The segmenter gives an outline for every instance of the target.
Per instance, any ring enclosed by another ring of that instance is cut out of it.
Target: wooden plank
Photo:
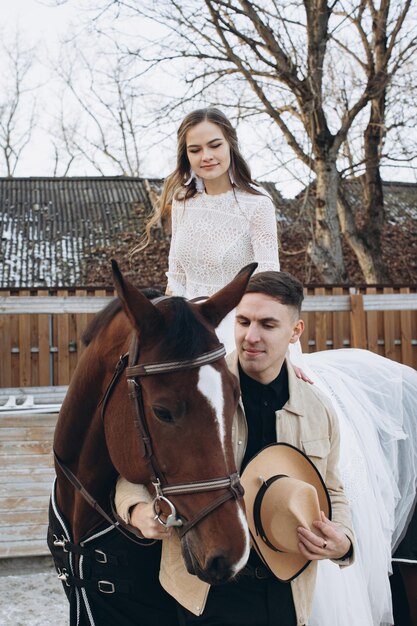
[[[17,496],[0,497],[0,511],[14,510],[29,511],[38,510],[47,507],[49,502],[49,497],[44,496],[35,496],[31,497],[27,495],[26,496],[16,497]]]
[[[9,455],[7,456],[18,455],[20,458],[20,455],[37,455],[41,454],[46,455],[51,452],[52,446],[52,441],[17,441],[19,442],[11,441],[0,441],[0,455]]]
[[[17,427],[0,427],[0,436],[3,441],[17,441],[22,440],[37,441],[41,440],[51,442],[53,438],[55,429],[50,426],[48,427],[35,425],[31,427],[15,426]]]
[[[417,310],[417,294],[396,294],[392,288],[384,288],[384,293],[375,295],[364,296],[364,308],[366,311],[381,310],[386,311]]]
[[[39,336],[38,328],[39,316],[31,315],[30,318],[30,386],[39,386],[39,341],[38,334]]]
[[[0,545],[11,541],[44,539],[46,541],[45,524],[28,524],[25,526],[2,526],[2,533],[0,539]]]
[[[78,360],[85,349],[85,347],[82,341],[82,335],[87,327],[90,320],[93,316],[86,313],[77,313],[75,317],[76,331],[76,336],[77,354]],[[76,290],[76,297],[87,297],[87,290]]]
[[[57,335],[55,338],[55,344],[58,348],[57,371],[57,376],[55,382],[59,385],[64,385],[69,384],[70,377],[69,362],[69,315],[57,315],[56,320]],[[62,296],[65,292],[59,289],[57,298],[58,297]]]
[[[58,415],[56,413],[46,414],[27,414],[6,412],[4,413],[0,413],[0,428],[31,427],[35,425],[39,427],[54,427],[56,424]]]
[[[414,365],[412,338],[412,315],[411,311],[400,311],[401,355],[401,362],[406,365],[413,367]],[[409,288],[401,288],[401,294],[409,294]]]
[[[19,347],[19,386],[31,386],[32,383],[31,378],[31,355],[30,351],[31,343],[31,324],[30,315],[25,314],[18,317],[19,339],[18,345]],[[22,296],[29,295],[29,291],[23,291]]]
[[[50,352],[50,316],[47,314],[40,314],[38,317],[38,341],[39,355],[38,353],[39,361],[39,386],[46,386],[52,384],[52,374],[50,370],[51,363]],[[38,294],[41,297],[46,297],[48,294],[48,290],[42,291],[40,290]]]
[[[303,352],[307,353],[316,352],[315,337],[315,313],[313,312],[305,311],[303,305],[302,312],[302,318],[305,324],[305,329],[301,339],[301,343]],[[314,294],[314,288],[309,288],[306,293],[304,302],[308,297]]]
[[[113,298],[108,296],[105,290],[97,290],[95,297],[85,296],[52,296],[48,297],[40,296],[0,296],[0,314],[18,315],[29,314],[49,314],[96,313],[103,309]],[[417,294],[396,294],[392,293],[364,297],[364,307],[365,311],[374,310],[417,310]],[[350,311],[350,297],[346,295],[330,296],[317,295],[306,297],[303,304],[303,310],[307,312],[312,311],[330,312],[335,311]]]
[[[366,319],[363,304],[363,298],[362,294],[353,294],[350,296],[351,300],[351,324],[352,348],[361,348],[366,349],[367,346],[366,341]]]
[[[31,496],[46,496],[46,497],[50,494],[52,485],[50,481],[46,482],[37,482],[34,484],[28,485],[24,483],[13,483],[12,485],[0,483],[0,497],[16,496],[16,497],[29,495]]]
[[[46,542],[45,537],[43,540],[32,540],[11,542],[0,544],[0,558],[31,556],[41,556],[50,554]],[[46,527],[45,529],[45,536],[46,538]]]
[[[42,454],[22,454],[20,455],[0,455],[0,468],[11,468],[36,467],[53,467],[53,459],[52,455]]]
[[[316,312],[315,317],[315,329],[316,351],[322,351],[327,349],[327,316],[325,312]],[[323,296],[325,292],[324,288],[317,288],[315,293],[319,296]]]
[[[346,338],[345,335],[345,312],[334,312],[332,315],[332,349],[338,349],[346,347],[344,342]],[[344,295],[344,291],[343,287],[334,287],[333,290],[333,294],[336,296]]]
[[[19,326],[19,316],[13,314],[10,318],[10,326],[11,348],[12,353],[11,356],[11,385],[16,387],[20,387],[20,359]]]
[[[1,356],[0,379],[0,387],[6,387],[11,386],[12,382],[11,344],[10,316],[8,315],[0,315],[0,352]],[[6,292],[7,295],[10,292]]]
[[[103,309],[113,298],[106,296],[106,292],[102,291],[105,297],[85,297],[55,296],[43,297],[13,296],[0,296],[0,314],[20,315],[23,314],[56,314],[79,313],[96,313]]]
[[[55,475],[55,470],[51,467],[39,467],[35,468],[29,467],[31,468],[19,468],[3,470],[0,470],[0,483],[21,483],[26,484],[35,482],[51,484],[51,480]]]
[[[78,359],[77,331],[77,317],[75,313],[70,313],[68,317],[69,341],[68,346],[69,372],[69,381],[70,381],[77,365]],[[75,296],[74,291],[72,294],[74,298]]]
[[[7,526],[26,525],[28,521],[28,511],[2,511],[1,514],[1,524]],[[48,510],[45,506],[42,510],[30,512],[30,520],[32,524],[47,526],[48,522]]]
[[[368,349],[376,354],[380,354],[380,347],[378,343],[379,336],[378,329],[378,311],[367,311],[366,314],[366,325],[367,341]],[[372,295],[376,294],[376,288],[372,287],[366,287],[366,295]]]
[[[386,310],[388,311],[384,311],[383,318],[384,333],[385,355],[388,358],[395,360],[396,353],[395,342],[396,337],[395,326],[395,312]],[[384,288],[384,293],[392,294],[393,289],[389,287]]]

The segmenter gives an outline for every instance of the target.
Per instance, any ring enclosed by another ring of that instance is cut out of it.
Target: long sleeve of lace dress
[[[271,199],[266,196],[259,196],[259,201],[250,221],[250,234],[252,246],[254,254],[254,259],[258,264],[257,272],[274,270],[279,271],[280,267],[278,249],[277,225],[275,208]]]
[[[173,199],[171,215],[171,241],[168,262],[168,271],[166,275],[168,279],[167,290],[177,296],[185,296],[186,290],[186,273],[179,259],[177,251],[178,214],[179,208],[179,202]]]

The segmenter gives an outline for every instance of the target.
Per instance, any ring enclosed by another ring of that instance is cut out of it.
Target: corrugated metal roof
[[[146,217],[153,208],[147,192],[145,179],[122,177],[86,177],[78,178],[0,178],[0,287],[67,286],[86,283],[83,272],[84,260],[92,255],[96,247],[102,248],[116,243],[119,234],[125,232],[141,232]],[[150,186],[159,188],[162,182],[158,180],[148,180]]]
[[[123,259],[139,241],[147,216],[153,210],[150,195],[160,194],[163,180],[125,177],[67,177],[63,178],[43,177],[39,178],[0,178],[0,288],[67,287],[94,284],[111,283],[109,272],[109,256],[114,255]],[[396,182],[384,183],[387,222],[395,226],[411,219],[417,221],[417,184]],[[305,211],[313,207],[314,189],[310,186],[307,200],[304,192],[292,200],[284,200],[273,183],[261,183],[271,195],[277,208],[277,219],[281,222],[287,237],[285,249],[288,250],[288,228],[297,226],[297,222],[305,217]],[[165,236],[154,240],[142,257],[135,270],[139,284],[163,284],[169,239]],[[351,202],[360,212],[362,192],[360,179],[345,181]]]

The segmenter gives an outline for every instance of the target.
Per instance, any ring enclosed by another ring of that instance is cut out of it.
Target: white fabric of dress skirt
[[[360,624],[368,626],[385,626],[393,623],[389,575],[391,571],[391,554],[406,527],[415,497],[417,469],[417,441],[415,425],[417,421],[417,371],[364,350],[348,349],[302,355],[302,365],[318,387],[330,397],[339,418],[341,434],[341,444],[339,468],[351,509],[356,541],[355,563],[349,568],[340,569],[331,562],[323,561],[319,564],[317,583],[312,615],[308,626],[345,626]]]

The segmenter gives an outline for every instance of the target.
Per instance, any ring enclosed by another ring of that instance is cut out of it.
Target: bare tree
[[[358,220],[353,213],[343,189],[343,184],[339,188],[339,214],[342,231],[348,243],[355,253],[365,278],[369,282],[383,282],[387,280],[389,273],[381,258],[381,240],[385,219],[383,185],[380,171],[384,142],[386,134],[386,111],[388,90],[395,76],[416,52],[417,38],[405,36],[403,26],[411,6],[411,0],[391,6],[390,0],[382,0],[378,9],[373,1],[362,1],[353,13],[344,13],[346,19],[350,20],[357,31],[365,54],[364,68],[367,76],[367,94],[369,101],[369,112],[368,121],[363,134],[363,209]],[[367,33],[367,21],[372,24]],[[350,55],[351,50],[345,48]]]
[[[64,162],[64,175],[68,172],[75,161],[83,159],[91,165],[103,176],[108,170],[129,176],[140,176],[140,150],[139,139],[141,135],[141,92],[132,85],[128,70],[132,60],[127,58],[108,58],[104,64],[99,65],[96,58],[88,58],[84,52],[78,49],[71,59],[61,63],[57,71],[64,85],[59,118],[55,122],[54,136],[55,164],[55,172],[59,169],[60,163]],[[78,61],[74,63],[74,55]]]
[[[13,176],[19,161],[24,150],[30,141],[36,120],[36,103],[34,92],[36,88],[32,83],[31,72],[34,62],[34,54],[32,49],[23,49],[18,34],[13,41],[8,43],[3,41],[0,45],[0,49],[7,63],[7,70],[1,78],[0,115],[0,151],[3,171],[7,177]]]
[[[214,102],[238,111],[238,116],[268,117],[283,136],[299,161],[314,174],[314,218],[309,254],[325,281],[336,282],[346,279],[342,247],[343,239],[354,249],[366,281],[371,282],[386,280],[386,270],[380,260],[380,242],[384,213],[380,166],[387,129],[385,125],[387,94],[395,78],[404,76],[404,68],[416,50],[417,42],[409,15],[412,0],[382,0],[377,7],[375,0],[260,0],[256,2],[248,0],[161,0],[157,3],[145,0],[140,4],[127,0],[118,0],[104,4],[104,12],[112,10],[158,23],[165,33],[147,55],[149,68],[176,69],[183,74],[187,91],[171,101],[169,111],[189,100]],[[352,172],[364,174],[364,203],[360,217],[354,213],[341,184],[342,176]],[[353,136],[353,149],[348,160],[344,149]],[[143,45],[137,50],[130,49],[129,53],[143,59]]]

